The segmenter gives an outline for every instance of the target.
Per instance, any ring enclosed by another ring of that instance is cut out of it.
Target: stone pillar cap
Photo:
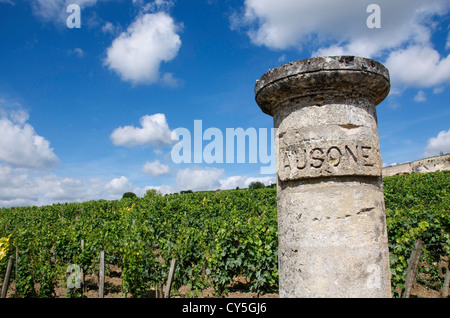
[[[348,99],[368,98],[375,106],[382,102],[388,95],[390,88],[389,70],[379,62],[366,58],[351,56],[326,56],[300,60],[283,65],[270,70],[261,77],[255,84],[255,100],[263,112],[272,116],[280,103],[289,99],[320,95],[320,99],[332,99],[337,96]]]

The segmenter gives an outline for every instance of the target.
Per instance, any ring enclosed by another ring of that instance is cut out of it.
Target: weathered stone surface
[[[390,86],[389,72],[383,65],[373,60],[351,56],[338,56],[336,57],[318,57],[289,63],[271,70],[263,75],[257,82],[255,86],[256,101],[262,110],[266,113],[273,116],[276,108],[292,104],[292,99],[299,100],[299,104],[312,104],[321,105],[330,101],[337,102],[348,100],[359,102],[365,99],[369,99],[371,103],[376,105],[386,98],[389,92]]]
[[[301,183],[283,189],[278,197],[279,239],[279,267],[280,297],[390,297],[390,285],[387,240],[383,195],[378,180],[362,183],[357,178],[343,181],[339,178],[321,182]]]
[[[279,148],[279,157],[277,170],[280,181],[286,181],[300,179],[307,179],[315,177],[334,176],[379,176],[381,173],[382,165],[380,159],[380,152],[376,138],[362,140],[342,140],[338,139],[322,140],[302,140],[299,136],[299,140],[287,145],[285,139],[279,142],[285,144]]]
[[[375,106],[387,96],[390,87],[388,70],[378,62],[358,57],[340,56],[314,58],[290,63],[276,68],[263,75],[255,87],[255,99],[264,112],[273,116],[276,130],[278,223],[279,243],[279,284],[281,297],[390,297],[389,257],[381,174],[382,168]]]

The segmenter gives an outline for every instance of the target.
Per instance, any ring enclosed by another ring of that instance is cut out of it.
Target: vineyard
[[[85,275],[97,276],[99,269],[99,253],[104,250],[106,275],[112,274],[111,268],[120,268],[121,282],[121,293],[123,297],[146,297],[148,291],[166,282],[172,258],[178,260],[173,282],[174,293],[182,286],[190,287],[190,296],[194,297],[207,288],[214,289],[214,297],[221,297],[227,294],[237,278],[244,281],[245,289],[258,295],[278,292],[276,190],[274,186],[258,189],[245,189],[175,194],[163,196],[151,191],[142,198],[127,198],[111,201],[100,200],[81,203],[55,204],[51,206],[7,208],[0,209],[0,275],[2,280],[7,268],[10,256],[17,257],[15,267],[11,279],[15,297],[55,297],[55,290],[62,285],[68,289],[65,297],[83,297],[83,290],[75,288],[67,288],[66,270],[72,263],[80,267]],[[416,240],[421,239],[424,243],[416,282],[430,289],[439,291],[443,283],[442,267],[447,267],[450,254],[450,171],[434,173],[384,177],[384,187],[390,255],[391,275],[393,296],[397,297],[404,286],[408,260]]]

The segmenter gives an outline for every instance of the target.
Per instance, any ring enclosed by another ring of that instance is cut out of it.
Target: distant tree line
[[[272,188],[277,186],[276,185],[275,183],[265,186],[262,182],[256,181],[255,182],[251,182],[248,188],[251,189],[270,188],[268,187]],[[160,192],[154,189],[149,189],[151,190],[147,190],[146,195],[145,193],[144,197],[150,197],[158,195],[162,195]],[[123,194],[122,199],[127,198],[128,198],[132,199],[137,197],[136,193],[131,192],[127,192]],[[179,192],[182,194],[193,193],[193,191],[191,190],[183,190]],[[237,190],[241,189],[238,187],[236,187],[236,191]],[[220,189],[219,189],[215,191],[220,191]],[[172,193],[175,194],[179,194],[177,193]]]

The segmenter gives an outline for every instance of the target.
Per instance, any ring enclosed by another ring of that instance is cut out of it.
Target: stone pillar
[[[278,230],[279,234],[279,297],[391,297],[389,258],[382,178],[382,170],[377,123],[376,106],[384,100],[390,89],[389,72],[384,66],[373,60],[350,56],[335,56],[314,58],[293,62],[270,70],[257,81],[255,88],[256,101],[264,113],[273,116],[276,133]]]

